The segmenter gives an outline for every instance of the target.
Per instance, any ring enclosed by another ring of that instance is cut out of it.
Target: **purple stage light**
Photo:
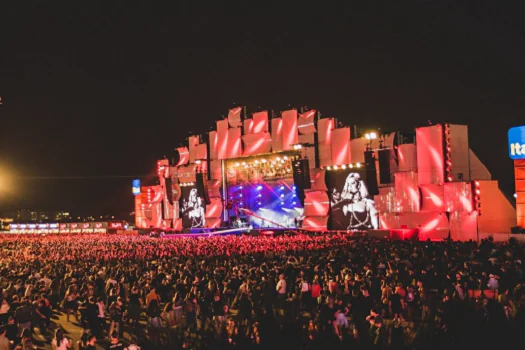
[[[263,189],[263,187],[264,186],[260,185],[258,186],[257,186],[256,190],[259,191]]]

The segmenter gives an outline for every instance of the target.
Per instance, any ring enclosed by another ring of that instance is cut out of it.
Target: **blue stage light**
[[[260,198],[261,196],[262,198],[262,193],[261,195],[260,193],[256,196]]]
[[[281,194],[280,197],[283,198],[284,196],[284,194]]]
[[[292,196],[292,197],[296,197],[296,196],[295,192]]]
[[[284,205],[284,202],[281,202],[281,205]]]
[[[294,191],[295,189],[296,191],[296,186],[295,185],[292,187]]]
[[[280,190],[284,190],[285,186],[284,188],[284,185],[281,185],[280,188]]]
[[[242,184],[239,188],[240,189],[242,190],[243,188]]]
[[[295,201],[291,204],[296,205],[296,202]]]
[[[243,195],[242,193],[238,195],[240,196],[238,197],[241,197],[242,199]]]
[[[257,186],[256,190],[257,188],[257,191],[259,191],[263,189],[263,187],[264,186],[261,185]]]

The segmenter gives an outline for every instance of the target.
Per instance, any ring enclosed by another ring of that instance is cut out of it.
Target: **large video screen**
[[[365,169],[356,168],[347,168],[327,171],[325,179],[329,193],[330,207],[329,229],[334,230],[356,230],[379,229],[378,218],[373,197],[370,193],[367,185]]]
[[[182,224],[183,228],[198,228],[205,227],[205,215],[206,205],[204,199],[203,194],[198,191],[197,186],[193,184],[193,186],[181,186],[180,209],[180,216],[182,219]]]

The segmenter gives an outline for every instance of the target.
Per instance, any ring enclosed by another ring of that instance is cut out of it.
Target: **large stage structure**
[[[341,125],[336,118],[322,118],[317,110],[288,110],[271,119],[267,110],[248,115],[243,107],[230,109],[227,118],[217,121],[215,131],[189,137],[187,146],[176,148],[168,158],[157,161],[158,185],[142,187],[135,197],[136,227],[141,228],[158,228],[179,231],[198,228],[230,228],[249,225],[255,228],[285,227],[311,231],[379,231],[415,235],[420,239],[440,240],[449,237],[455,240],[475,240],[487,234],[509,233],[516,224],[516,213],[512,205],[499,189],[498,183],[469,147],[468,129],[465,125],[439,124],[417,127],[414,131],[381,133],[377,130],[361,133]]]

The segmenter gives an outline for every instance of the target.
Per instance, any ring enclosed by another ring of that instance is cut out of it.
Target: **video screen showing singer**
[[[198,195],[198,191],[196,188],[192,188],[188,193],[187,198],[183,198],[182,205],[182,212],[183,226],[192,228],[205,226],[205,210],[202,198]]]
[[[369,193],[365,183],[361,178],[360,174],[356,172],[351,172],[347,176],[342,189],[334,187],[331,193],[331,205],[332,227],[336,229],[357,230],[378,229],[379,225],[377,213],[374,201],[369,198]]]

